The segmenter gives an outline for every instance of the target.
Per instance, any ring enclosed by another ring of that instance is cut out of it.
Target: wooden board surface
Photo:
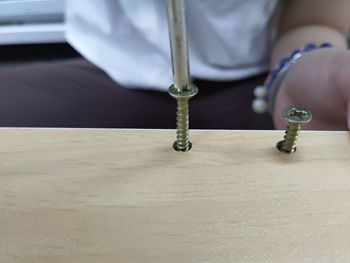
[[[346,132],[302,132],[298,144],[298,151],[292,155],[280,154],[274,146],[283,136],[283,132],[191,131],[193,150],[187,153],[177,153],[170,148],[175,136],[174,131],[156,131],[0,129],[0,262],[145,262],[149,263],[180,262],[222,263],[227,262],[350,262],[350,135]]]

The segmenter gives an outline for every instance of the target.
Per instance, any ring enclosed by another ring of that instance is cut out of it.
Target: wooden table
[[[274,146],[283,136],[283,132],[191,131],[191,137],[194,147],[189,153],[176,153],[171,147],[175,135],[174,131],[27,129],[0,129],[0,262],[144,262],[155,263],[174,262],[178,263],[265,262],[350,262],[350,135],[346,132],[302,132],[298,144],[298,151],[292,155],[280,154]]]

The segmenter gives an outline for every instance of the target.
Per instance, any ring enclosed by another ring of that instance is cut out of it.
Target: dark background
[[[81,56],[68,44],[60,43],[58,44],[36,44],[14,45],[10,45],[0,46],[0,67],[9,66],[18,64],[29,63],[54,60],[71,58]]]

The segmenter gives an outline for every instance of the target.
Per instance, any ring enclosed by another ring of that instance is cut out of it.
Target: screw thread
[[[188,100],[186,99],[179,99],[177,102],[177,137],[176,146],[177,150],[181,151],[185,151],[189,150],[190,146],[189,137],[189,111]]]
[[[283,146],[282,146],[284,150],[290,152],[295,151],[296,147],[296,143],[300,129],[300,125],[298,124],[289,124],[287,128],[286,133],[284,137]]]

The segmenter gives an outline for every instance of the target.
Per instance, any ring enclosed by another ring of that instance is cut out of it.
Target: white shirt
[[[69,0],[67,4],[67,29],[66,36],[69,43],[91,62],[103,70],[114,80],[125,87],[134,87],[150,89],[167,90],[173,81],[167,18],[167,0]],[[271,44],[271,33],[274,26],[272,22],[279,0],[186,0],[186,11],[191,77],[213,80],[230,80],[241,79],[261,73],[267,69],[268,55]]]

